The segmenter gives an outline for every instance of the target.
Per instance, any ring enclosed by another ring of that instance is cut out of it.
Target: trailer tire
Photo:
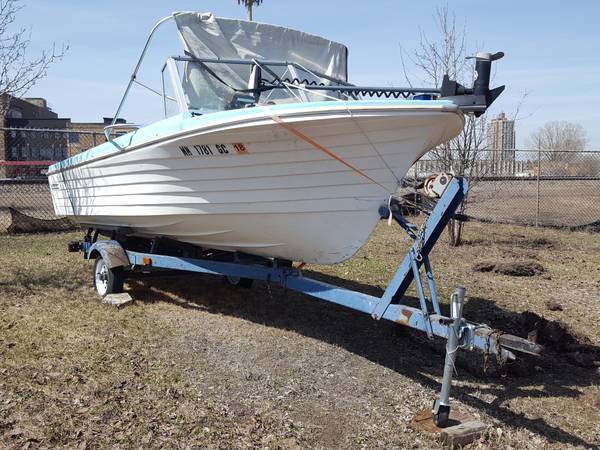
[[[114,293],[123,293],[124,273],[123,267],[119,267],[109,268],[105,260],[100,256],[98,256],[95,261],[94,265],[93,280],[94,287],[97,293],[102,297]]]
[[[232,286],[236,288],[245,288],[243,289],[251,288],[253,284],[254,280],[253,279],[233,276],[225,276],[224,278],[227,283]]]

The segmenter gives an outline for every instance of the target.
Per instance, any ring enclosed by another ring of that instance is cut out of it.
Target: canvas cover
[[[251,59],[295,62],[312,71],[317,72],[342,81],[347,81],[347,49],[344,45],[316,36],[296,30],[261,23],[215,17],[212,13],[178,12],[173,14],[185,50],[198,58]],[[238,89],[247,89],[251,65],[217,64],[207,64],[209,68],[226,83],[219,81],[196,63],[186,63],[182,82],[189,108],[211,111],[228,109],[236,93],[231,87]],[[267,94],[269,101],[298,101],[299,95],[305,100],[324,100],[322,96],[315,98],[307,98],[307,94],[299,93],[294,97],[287,92],[278,90]],[[276,73],[287,78],[307,78],[307,72],[296,73],[293,68],[268,66]],[[263,73],[263,78],[270,78],[269,74]],[[308,97],[318,97],[315,93]]]

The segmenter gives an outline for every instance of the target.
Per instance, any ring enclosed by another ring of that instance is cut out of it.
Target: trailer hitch
[[[540,345],[534,342],[513,335],[507,334],[500,334],[497,338],[499,346],[503,349],[514,351],[527,354],[534,356],[540,356],[543,354],[544,348]]]

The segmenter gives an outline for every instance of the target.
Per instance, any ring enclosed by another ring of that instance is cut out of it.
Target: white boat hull
[[[55,171],[49,177],[56,215],[72,216],[79,223],[99,228],[124,227],[141,236],[163,236],[204,247],[312,263],[331,264],[348,259],[365,243],[379,219],[378,209],[397,188],[399,182],[414,162],[430,149],[456,135],[463,127],[463,115],[452,108],[363,107],[335,108],[336,102],[329,102],[335,106],[326,111],[309,106],[292,114],[278,113],[277,120],[282,120],[299,132],[301,137],[273,120],[272,112],[258,107],[254,118],[240,122],[224,121],[210,127],[203,126],[184,130],[150,142]],[[349,167],[314,146],[315,142],[329,150],[354,168]]]

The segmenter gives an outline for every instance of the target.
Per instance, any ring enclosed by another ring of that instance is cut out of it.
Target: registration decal
[[[234,153],[241,154],[247,154],[248,152],[244,144],[240,143],[235,143],[231,144],[207,144],[187,146],[179,146],[181,153],[185,156],[191,157],[196,156],[214,156],[234,154]]]
[[[233,146],[235,150],[238,154],[247,154],[248,152],[244,144],[240,143],[234,143]]]

